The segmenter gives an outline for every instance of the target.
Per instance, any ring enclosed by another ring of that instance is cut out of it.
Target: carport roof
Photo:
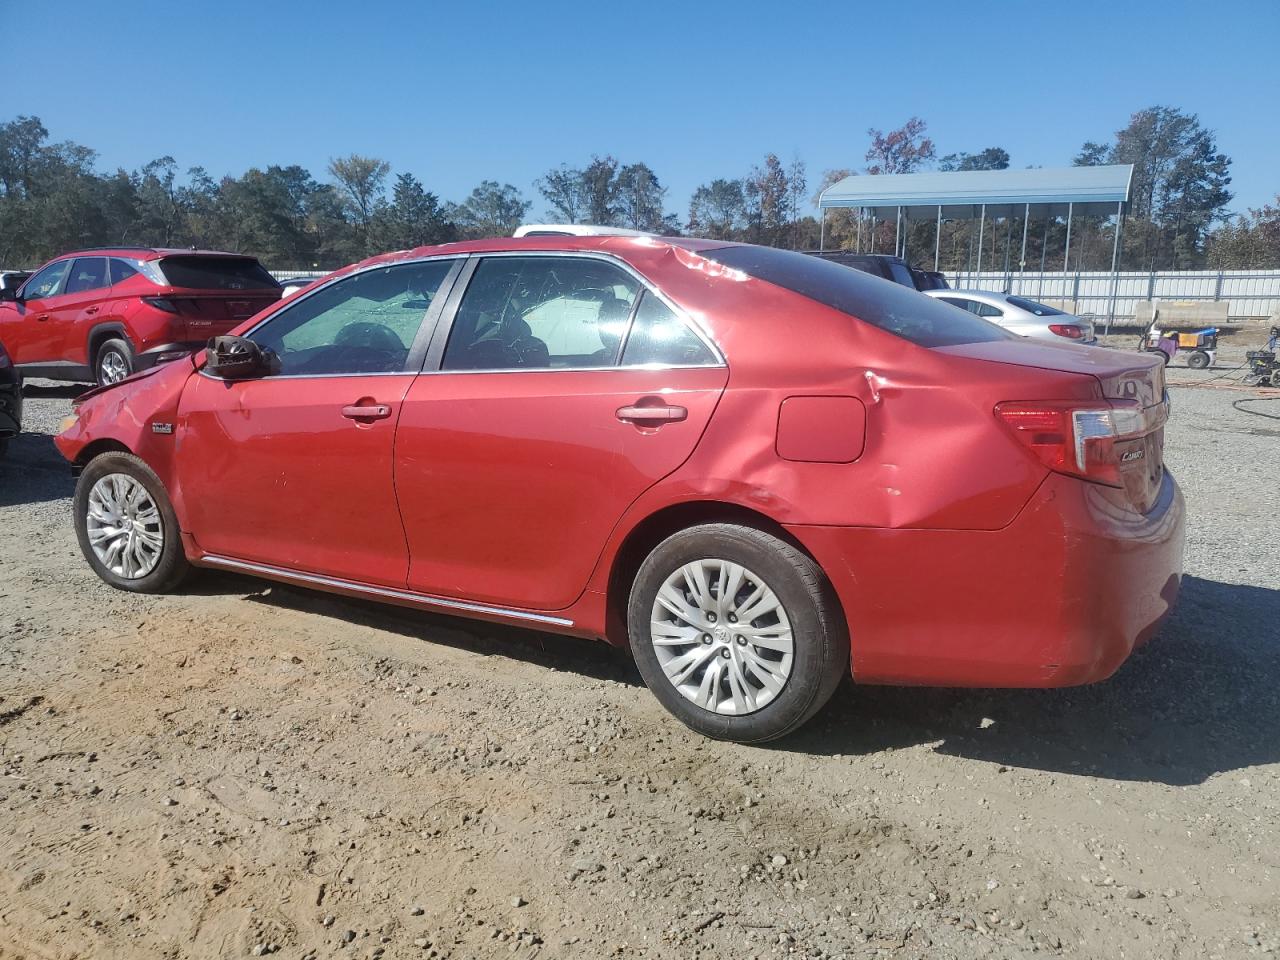
[[[944,219],[966,219],[979,217],[985,204],[987,217],[1021,216],[1029,203],[1032,217],[1065,216],[1071,203],[1074,214],[1114,215],[1118,203],[1128,202],[1133,166],[1127,165],[1077,166],[1068,168],[916,173],[910,174],[849,176],[822,191],[819,202],[821,208],[862,208],[877,217],[893,217],[897,208],[912,219],[932,219],[941,205]]]

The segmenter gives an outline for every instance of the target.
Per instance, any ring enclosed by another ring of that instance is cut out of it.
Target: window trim
[[[425,375],[476,375],[521,373],[562,374],[605,371],[722,368],[727,366],[723,353],[711,337],[684,311],[650,281],[627,262],[615,256],[597,251],[561,250],[531,251],[507,250],[468,254],[466,266],[456,281],[436,327],[419,373]],[[501,257],[538,257],[600,260],[619,268],[636,280],[642,289],[658,298],[710,351],[715,362],[696,364],[648,364],[623,366],[621,362],[626,343],[630,336],[641,295],[635,298],[628,321],[627,329],[612,364],[586,367],[527,367],[480,369],[442,369],[443,355],[460,305],[481,260]]]
[[[371,271],[445,260],[453,261],[430,305],[424,313],[402,370],[358,373],[298,374],[281,374],[267,375],[254,380],[274,380],[328,379],[362,377],[413,376],[418,375],[432,336],[444,313],[446,305],[456,290],[457,280],[467,261],[467,256],[454,253],[414,258],[387,263],[372,264],[357,270],[329,277],[317,286],[289,302],[286,306],[273,311],[241,335],[249,340],[262,327],[287,313],[312,296],[339,283]],[[208,374],[202,366],[198,373],[212,379],[220,379]]]

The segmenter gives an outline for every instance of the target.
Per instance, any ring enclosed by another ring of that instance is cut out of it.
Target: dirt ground
[[[1239,958],[1280,952],[1280,425],[1230,406],[1253,392],[1176,388],[1166,458],[1184,486],[1191,512],[1184,596],[1163,634],[1102,685],[1061,691],[974,691],[845,687],[811,725],[784,742],[756,749],[701,740],[664,714],[623,654],[594,644],[385,608],[224,575],[203,574],[175,597],[135,597],[104,587],[79,557],[68,517],[72,482],[49,437],[74,390],[28,385],[28,430],[0,466],[0,959],[91,957],[541,957]]]

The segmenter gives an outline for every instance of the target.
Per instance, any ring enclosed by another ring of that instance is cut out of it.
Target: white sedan
[[[1042,340],[1057,341],[1064,340],[1083,345],[1096,346],[1097,342],[1092,322],[1030,299],[1008,294],[974,290],[937,289],[924,291],[925,295],[938,299],[986,319],[1019,335]]]

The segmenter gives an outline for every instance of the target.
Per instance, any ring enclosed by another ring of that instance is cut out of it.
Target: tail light
[[[1078,325],[1070,324],[1049,324],[1048,329],[1054,334],[1066,338],[1076,340],[1084,339],[1084,329]]]
[[[1167,418],[1167,408],[1162,402],[1145,409],[1136,401],[1126,400],[1103,401],[1040,401],[999,403],[995,408],[996,415],[1014,435],[1050,470],[1117,487],[1123,486],[1121,475],[1122,453],[1117,448],[1129,441],[1136,440],[1161,427]]]
[[[178,307],[172,300],[161,297],[143,297],[141,301],[148,305],[165,312],[175,314],[179,313]]]

